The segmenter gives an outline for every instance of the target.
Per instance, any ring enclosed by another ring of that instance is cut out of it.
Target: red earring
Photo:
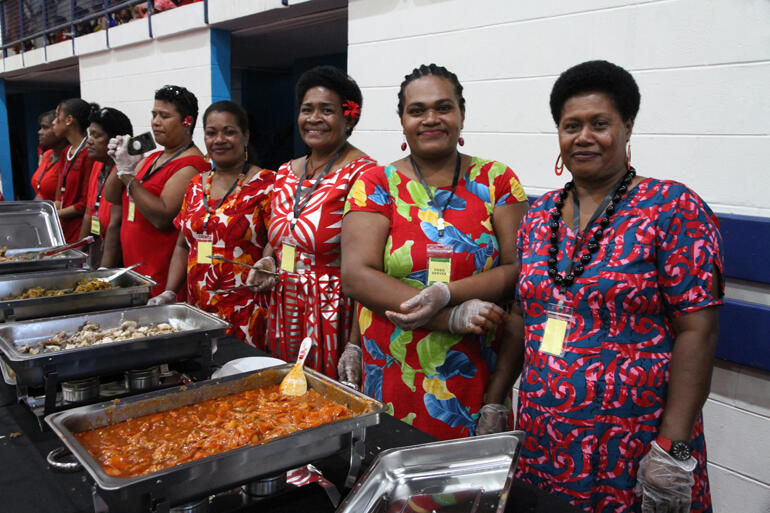
[[[464,146],[465,142],[463,137],[461,135],[458,139],[458,143],[461,147]]]
[[[630,141],[627,146],[627,160],[626,164],[627,166],[627,170],[630,170],[631,168],[631,148]]]
[[[405,151],[407,148],[407,144],[406,142],[402,142],[400,147],[401,149],[401,151]]]
[[[564,166],[563,161],[561,163],[561,155],[560,153],[557,157],[555,164],[554,169],[555,174],[558,176],[562,175]]]

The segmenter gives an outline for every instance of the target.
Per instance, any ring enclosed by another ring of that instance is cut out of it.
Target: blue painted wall
[[[212,102],[231,99],[231,37],[229,31],[218,29],[211,29],[210,34],[211,56],[211,80]]]
[[[9,119],[7,105],[5,80],[0,78],[0,171],[2,182],[3,195],[6,200],[12,200],[15,198],[13,188],[13,177],[9,128]]]

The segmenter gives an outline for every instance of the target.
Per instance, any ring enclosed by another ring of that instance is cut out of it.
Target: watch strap
[[[659,434],[655,440],[658,445],[666,452],[670,452],[671,448],[673,442]]]

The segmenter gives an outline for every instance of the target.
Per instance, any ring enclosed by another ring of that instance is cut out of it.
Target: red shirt
[[[121,243],[124,267],[141,262],[145,264],[137,269],[143,274],[148,275],[157,283],[151,294],[156,296],[165,290],[169,265],[179,232],[176,228],[162,231],[157,229],[143,216],[138,207],[134,207],[134,221],[128,221],[129,207],[129,196],[124,191],[122,205]],[[191,166],[200,172],[212,168],[201,156],[189,156],[176,159],[160,168],[144,181],[145,175],[162,153],[158,151],[148,157],[135,177],[148,191],[157,196],[160,195],[167,181],[181,168]]]
[[[72,205],[81,215],[67,219],[61,219],[62,228],[67,242],[74,242],[78,240],[82,224],[82,215],[85,211],[90,173],[94,162],[89,158],[85,147],[70,161],[65,157],[71,146],[67,146],[64,151],[59,179],[59,189],[56,195],[56,199],[61,200],[61,209]]]
[[[59,175],[63,158],[61,158],[52,164],[51,161],[54,155],[54,149],[49,149],[44,153],[39,166],[35,172],[31,180],[31,184],[37,199],[55,201]]]
[[[105,163],[96,161],[93,165],[90,175],[87,198],[87,215],[92,218],[98,217],[100,225],[100,237],[105,237],[110,218],[110,208],[111,204],[104,198],[104,184],[109,173],[102,175]]]

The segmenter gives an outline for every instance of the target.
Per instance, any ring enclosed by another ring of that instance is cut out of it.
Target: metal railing
[[[2,33],[2,55],[7,58],[9,51],[20,53],[71,39],[74,53],[74,37],[94,32],[93,21],[97,27],[96,30],[104,30],[108,48],[109,46],[109,27],[146,18],[148,27],[148,34],[152,38],[152,27],[151,18],[154,8],[154,0],[0,0],[0,29]],[[134,12],[138,9],[144,9],[144,16],[135,17]],[[204,12],[207,19],[208,1],[204,0]]]

